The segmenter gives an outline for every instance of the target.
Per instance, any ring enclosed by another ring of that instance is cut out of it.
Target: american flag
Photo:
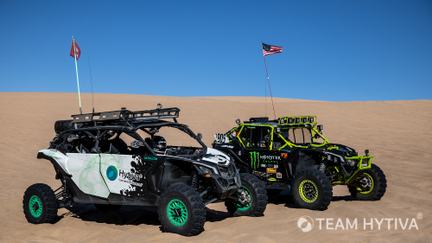
[[[280,53],[282,53],[283,49],[281,46],[270,45],[268,44],[262,43],[263,55],[264,56]]]

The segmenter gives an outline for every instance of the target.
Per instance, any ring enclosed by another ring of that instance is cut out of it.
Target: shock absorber
[[[193,188],[198,189],[199,186],[198,177],[196,173],[194,173],[192,177],[192,179],[191,184]]]
[[[326,168],[324,163],[320,163],[319,168],[320,171],[324,173],[325,173],[325,170]]]

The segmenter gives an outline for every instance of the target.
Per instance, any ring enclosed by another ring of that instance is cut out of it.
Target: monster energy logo
[[[250,161],[252,169],[257,169],[258,167],[259,162],[260,164],[260,153],[255,151],[256,152],[249,152],[250,156]]]

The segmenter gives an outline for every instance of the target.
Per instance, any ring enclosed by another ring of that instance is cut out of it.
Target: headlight
[[[213,173],[211,169],[203,166],[198,166],[200,175],[206,178],[210,178]]]
[[[355,166],[357,162],[354,160],[347,160],[348,164],[351,166]]]

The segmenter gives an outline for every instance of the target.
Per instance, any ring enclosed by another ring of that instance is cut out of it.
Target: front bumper
[[[370,169],[372,164],[373,156],[365,155],[361,156],[357,156],[347,157],[345,159],[348,161],[355,161],[357,164],[357,170],[361,170]]]
[[[220,175],[214,174],[212,175],[214,190],[215,193],[218,194],[220,199],[224,199],[230,196],[238,191],[238,190],[241,186],[241,181],[239,172],[233,164],[226,166],[219,166],[218,170],[219,170]]]

